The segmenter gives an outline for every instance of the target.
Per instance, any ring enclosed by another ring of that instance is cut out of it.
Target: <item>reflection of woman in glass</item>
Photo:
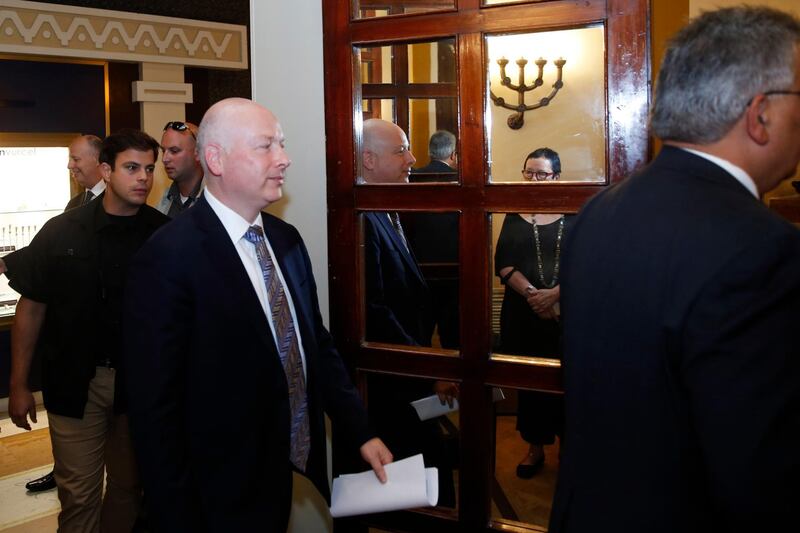
[[[500,317],[500,350],[504,353],[537,357],[560,358],[559,294],[559,269],[563,239],[571,226],[571,218],[560,214],[511,214],[506,215],[495,250],[495,270],[502,283],[506,286]],[[529,446],[528,452],[517,467],[517,476],[524,478],[533,477],[544,464],[544,444],[554,444],[556,434],[560,434],[563,427],[563,408],[560,396],[520,390],[517,423],[517,429]],[[561,169],[559,154],[548,148],[539,148],[526,157],[522,173],[525,179],[539,181],[559,180]]]

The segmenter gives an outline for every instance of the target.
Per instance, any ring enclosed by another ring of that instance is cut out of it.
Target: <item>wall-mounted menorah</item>
[[[562,75],[563,67],[567,61],[559,57],[554,63],[557,69],[557,78],[549,95],[542,97],[537,103],[530,105],[525,105],[525,93],[532,91],[543,85],[543,69],[548,61],[540,57],[535,62],[538,68],[538,76],[531,85],[525,85],[525,67],[529,61],[524,58],[520,58],[516,62],[519,68],[519,83],[515,85],[506,74],[506,66],[509,61],[504,57],[497,60],[500,69],[500,75],[501,85],[519,93],[517,105],[508,104],[503,97],[498,97],[490,89],[490,96],[495,105],[511,110],[517,111],[508,117],[507,124],[513,130],[520,129],[524,124],[524,113],[548,105],[555,97],[558,92],[563,86]]]

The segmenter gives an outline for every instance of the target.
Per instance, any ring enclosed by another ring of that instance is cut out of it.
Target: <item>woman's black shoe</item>
[[[545,458],[543,452],[537,460],[530,464],[521,463],[517,465],[516,469],[516,473],[517,477],[524,479],[529,479],[535,476],[538,472],[543,467]]]

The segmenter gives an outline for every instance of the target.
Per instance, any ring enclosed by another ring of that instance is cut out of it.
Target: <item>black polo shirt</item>
[[[149,206],[142,206],[136,215],[128,217],[110,216],[103,210],[102,194],[98,200],[59,215],[46,223],[28,246],[19,253],[7,256],[9,285],[24,297],[47,305],[46,318],[36,346],[42,355],[43,369],[42,389],[46,410],[60,415],[81,418],[87,401],[89,381],[93,378],[97,364],[117,366],[121,352],[121,301],[128,265],[132,256],[156,230],[170,219]],[[122,369],[118,369],[115,392],[115,412],[124,411],[120,374]]]

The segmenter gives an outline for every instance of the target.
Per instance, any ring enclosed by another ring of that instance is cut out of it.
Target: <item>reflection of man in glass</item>
[[[458,231],[459,217],[457,213],[443,213],[415,212],[406,214],[402,217],[409,243],[425,276],[433,298],[433,312],[439,340],[442,347],[456,350],[459,345],[459,314]],[[413,183],[440,182],[457,182],[456,136],[447,130],[438,130],[430,138],[429,144],[430,164],[413,170],[409,179]]]
[[[409,143],[405,132],[398,126],[390,122],[379,119],[369,119],[364,122],[363,129],[363,156],[362,160],[364,181],[368,183],[407,183],[412,166],[417,161],[409,149]]]
[[[430,162],[426,165],[420,168],[412,170],[410,182],[422,182],[455,181],[457,178],[457,171],[458,161],[456,149],[456,136],[447,130],[437,130],[431,137],[429,141],[429,148]]]
[[[407,345],[430,346],[433,331],[432,302],[428,286],[404,235],[397,212],[369,212],[364,215],[364,247],[366,306],[366,340]],[[454,505],[453,482],[439,428],[435,420],[421,422],[410,405],[412,401],[437,393],[443,401],[451,401],[458,393],[457,384],[439,381],[399,379],[389,375],[373,375],[369,381],[369,410],[375,429],[398,459],[423,452],[425,456],[426,466],[438,466],[440,474],[440,505]],[[368,119],[364,124],[362,163],[365,183],[406,183],[412,166],[416,160],[409,150],[407,136],[397,125],[380,119]]]
[[[512,214],[505,217],[495,252],[495,270],[501,281],[506,286],[501,312],[500,352],[537,357],[560,358],[559,298],[560,294],[559,273],[563,239],[570,222],[563,214]],[[524,440],[529,443],[528,452],[516,468],[517,475],[522,478],[532,478],[544,464],[544,445],[554,444],[556,434],[560,434],[563,426],[563,407],[560,397],[529,391],[519,391],[517,428]],[[522,172],[524,179],[532,181],[559,180],[561,169],[559,154],[548,148],[540,148],[527,155]]]

